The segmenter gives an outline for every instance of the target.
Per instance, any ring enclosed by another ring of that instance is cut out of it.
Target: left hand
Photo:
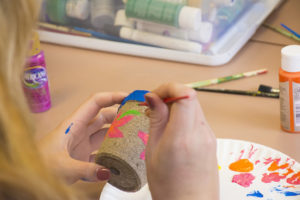
[[[40,148],[44,159],[49,168],[54,170],[54,172],[61,176],[69,183],[73,183],[80,179],[93,182],[107,180],[110,174],[109,170],[93,162],[93,156],[90,154],[99,148],[104,138],[107,128],[103,127],[106,124],[110,124],[114,119],[117,113],[117,108],[112,106],[120,103],[126,97],[127,93],[114,92],[116,93],[98,93],[94,95],[84,103],[67,119],[60,124],[57,128],[42,139],[39,143]]]

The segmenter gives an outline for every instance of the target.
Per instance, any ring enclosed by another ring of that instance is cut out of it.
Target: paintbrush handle
[[[258,70],[252,71],[238,74],[224,77],[207,80],[186,84],[187,87],[195,88],[207,86],[217,84],[226,82],[239,79],[246,77],[249,77],[262,74],[267,73],[267,69],[260,69]]]
[[[254,96],[262,97],[275,98],[279,98],[279,93],[271,93],[256,91],[251,91],[235,90],[223,89],[219,89],[201,88],[195,88],[195,90],[200,91],[211,92],[216,93],[233,94],[239,95]]]
[[[171,97],[163,99],[163,102],[167,104],[168,103],[172,103],[179,100],[184,99],[186,99],[190,97],[186,95],[186,96],[175,97]],[[143,102],[138,105],[142,106],[148,106],[147,102]]]

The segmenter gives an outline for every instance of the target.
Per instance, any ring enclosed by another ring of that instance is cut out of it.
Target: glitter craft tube
[[[138,90],[130,94],[122,103],[119,109],[117,116],[112,123],[98,152],[95,159],[95,162],[111,170],[111,175],[108,182],[121,190],[133,192],[138,190],[144,186],[147,182],[145,162],[145,150],[148,139],[149,125],[149,118],[145,115],[146,106],[140,106],[139,104],[145,101],[144,96],[148,91]]]

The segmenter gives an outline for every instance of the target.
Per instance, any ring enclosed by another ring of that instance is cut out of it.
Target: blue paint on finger
[[[65,134],[67,134],[71,131],[70,130],[74,123],[71,123],[67,129],[66,128]]]

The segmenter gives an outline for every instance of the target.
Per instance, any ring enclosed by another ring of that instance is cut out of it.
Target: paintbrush
[[[295,40],[299,42],[300,42],[300,38],[299,38],[295,35],[283,29],[273,26],[269,24],[264,23],[263,26],[264,26],[270,29],[283,35],[290,38]]]
[[[275,98],[279,98],[279,93],[264,92],[256,91],[252,91],[236,90],[224,89],[220,89],[202,88],[195,88],[195,90],[200,91],[210,92],[217,93],[233,94],[240,95],[253,96],[262,97]]]
[[[186,99],[190,97],[187,95],[186,96],[174,97],[167,98],[163,99],[163,102],[167,104],[169,103],[173,103],[174,102],[182,99]],[[140,106],[148,106],[147,102],[142,102],[144,103],[137,104]]]
[[[195,82],[187,84],[185,84],[187,87],[196,88],[212,85],[226,82],[243,78],[248,77],[264,74],[268,72],[268,70],[266,69],[260,69],[258,70],[247,72],[242,73],[228,76],[224,77],[211,79],[202,81]]]

